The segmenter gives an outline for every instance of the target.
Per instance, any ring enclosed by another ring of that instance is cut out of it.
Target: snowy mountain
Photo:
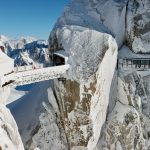
[[[27,65],[33,63],[42,63],[46,64],[50,61],[57,61],[55,60],[49,60],[48,53],[52,57],[55,51],[64,50],[68,58],[68,63],[70,67],[63,79],[55,79],[54,82],[46,82],[35,84],[24,93],[19,93],[25,96],[19,98],[16,102],[9,105],[13,115],[16,120],[25,149],[30,150],[122,150],[146,150],[150,149],[150,91],[150,38],[149,34],[150,32],[149,23],[150,5],[149,0],[142,1],[138,0],[72,0],[69,5],[65,8],[64,12],[55,25],[50,35],[48,42],[48,49],[44,41],[35,40],[28,42],[22,41],[13,46],[8,42],[7,38],[3,37],[7,48],[6,53],[15,59],[16,65]],[[22,144],[17,131],[18,142]],[[3,93],[3,97],[6,97],[6,93]]]
[[[49,63],[48,49],[48,45],[47,41],[43,40],[37,40],[36,38],[30,37],[22,37],[19,39],[11,39],[4,37],[6,36],[0,36],[2,37],[1,40],[5,46],[5,53],[9,56],[15,60],[15,66],[19,66],[30,65],[36,63],[40,64],[38,63],[44,64]]]

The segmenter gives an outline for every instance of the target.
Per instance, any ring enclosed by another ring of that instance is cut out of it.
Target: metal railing
[[[143,70],[146,69],[144,70],[150,69],[150,59],[118,59],[118,66],[119,68],[130,69],[136,69],[141,70],[139,69]],[[145,62],[142,62],[143,61]]]
[[[37,65],[33,65],[23,66],[19,66],[14,68],[14,72],[22,72],[30,70],[39,69],[44,68],[44,65],[43,64],[39,64]]]

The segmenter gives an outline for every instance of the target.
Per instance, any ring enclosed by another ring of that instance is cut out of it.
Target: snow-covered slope
[[[57,22],[49,38],[49,52],[51,56],[55,51],[63,49],[68,56],[68,62],[70,68],[65,76],[65,80],[54,80],[54,89],[51,89],[47,83],[40,84],[23,97],[21,101],[13,107],[13,113],[18,123],[19,127],[25,147],[29,150],[37,149],[44,150],[127,150],[146,150],[150,149],[150,143],[149,139],[150,135],[150,71],[142,72],[135,69],[126,70],[116,68],[117,56],[119,52],[119,58],[149,58],[150,47],[149,32],[149,20],[150,5],[149,0],[142,1],[140,0],[72,0],[69,5],[65,8],[64,12]],[[38,63],[42,62],[47,63],[46,52],[43,48],[37,49],[38,42],[33,41],[24,45],[23,50],[15,50],[17,51],[8,50],[7,53],[16,59],[16,64],[31,64],[33,60]],[[136,56],[135,52],[145,53]],[[4,41],[8,41],[3,36]],[[31,108],[29,112],[29,107]]]
[[[61,28],[62,26],[69,25],[76,25],[82,27],[86,27],[90,29],[96,30],[100,32],[103,32],[111,34],[116,40],[119,46],[120,47],[124,41],[125,33],[125,24],[126,10],[127,0],[118,1],[110,0],[75,0],[71,1],[70,5],[66,7],[62,17],[61,16],[56,24],[55,28]]]
[[[10,112],[5,106],[5,105],[0,104],[0,138],[1,136],[0,141],[0,149],[4,150],[8,149],[9,150],[22,150],[24,149],[23,146],[19,133],[18,134],[18,129],[13,117],[12,116]]]
[[[6,108],[6,101],[10,93],[10,89],[6,88],[4,89],[0,89],[0,101],[1,99],[0,106],[0,138],[1,136],[0,141],[0,149],[3,150],[24,150],[23,144],[22,143],[21,138],[19,134],[17,125],[13,117],[8,108]]]
[[[16,121],[19,128],[20,134],[22,138],[25,148],[29,150],[30,149],[32,150],[37,148],[45,150],[48,150],[52,148],[57,150],[62,149],[67,149],[67,143],[63,129],[61,132],[61,123],[58,127],[57,122],[60,122],[59,118],[56,117],[56,112],[58,113],[59,112],[56,100],[53,94],[52,88],[50,87],[53,87],[52,82],[48,81],[44,82],[43,82],[36,84],[32,85],[32,86],[27,94],[19,99],[15,102],[8,105]]]

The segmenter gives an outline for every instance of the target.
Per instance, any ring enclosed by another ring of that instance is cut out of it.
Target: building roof
[[[57,51],[53,54],[56,55],[57,55],[64,58],[68,58],[68,56],[65,51],[66,50],[61,50]]]

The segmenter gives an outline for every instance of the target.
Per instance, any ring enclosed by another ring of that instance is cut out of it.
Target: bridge
[[[68,63],[67,65],[54,66],[50,67],[35,69],[28,70],[31,67],[29,66],[25,68],[29,68],[27,70],[14,72],[10,73],[11,74],[6,75],[0,79],[1,81],[1,85],[2,87],[11,86],[19,86],[33,83],[42,81],[58,78],[64,77],[63,76],[69,68],[69,67]],[[19,67],[16,69],[20,69]],[[22,70],[22,66],[21,69]]]
[[[34,83],[47,80],[58,78],[62,78],[69,68],[69,64],[67,63],[68,57],[65,55],[64,50],[60,50],[62,51],[57,51],[57,52],[53,54],[54,58],[53,63],[54,66],[45,67],[42,65],[36,65],[22,66],[14,67],[14,60],[13,60],[6,55],[0,51],[0,67],[2,71],[0,73],[0,87],[4,88],[5,87],[14,87],[18,86],[23,85]]]

